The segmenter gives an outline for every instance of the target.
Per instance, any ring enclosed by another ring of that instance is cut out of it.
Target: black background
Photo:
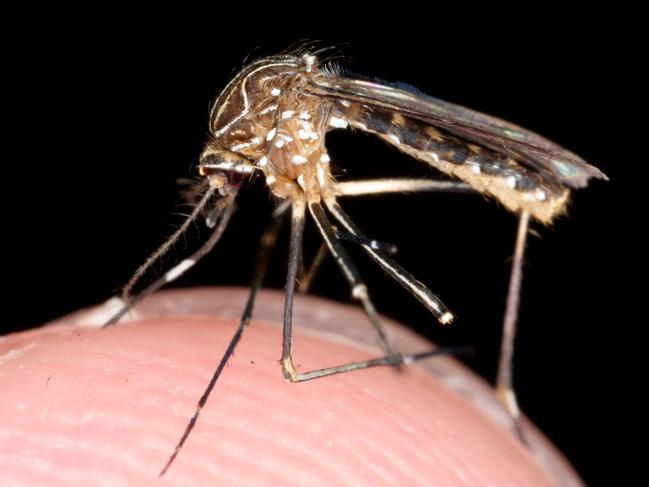
[[[351,71],[407,82],[435,96],[511,120],[561,143],[603,170],[611,178],[575,193],[569,214],[549,228],[534,224],[539,236],[529,240],[516,360],[516,383],[523,409],[562,449],[590,484],[604,485],[614,472],[628,472],[631,456],[620,462],[628,434],[644,425],[632,413],[638,385],[627,385],[638,371],[633,351],[644,316],[633,312],[633,274],[643,275],[644,261],[633,253],[639,234],[641,192],[630,188],[646,174],[646,135],[634,136],[634,113],[641,113],[636,70],[642,62],[628,17],[607,11],[568,17],[565,11],[488,17],[484,12],[423,12],[397,4],[390,19],[330,9],[317,15],[277,4],[262,12],[249,8],[184,16],[176,12],[41,12],[15,19],[18,27],[4,45],[5,131],[2,168],[4,284],[2,326],[5,332],[28,328],[113,295],[142,260],[173,231],[189,208],[182,206],[176,179],[190,176],[206,135],[208,106],[248,55],[272,54],[301,39],[320,39],[323,45],[338,45]],[[453,327],[442,330],[415,300],[375,268],[353,245],[349,246],[369,284],[380,311],[408,324],[442,344],[472,344],[478,353],[466,361],[488,380],[493,380],[516,220],[495,203],[476,196],[430,194],[346,201],[343,205],[369,236],[399,245],[399,261],[442,297],[459,318]],[[259,181],[241,191],[239,211],[216,251],[176,285],[245,285],[249,278],[258,237],[273,205]],[[372,137],[341,131],[328,135],[327,144],[343,178],[430,175],[430,171]],[[349,301],[347,285],[329,261],[312,292],[338,300]],[[286,245],[281,245],[266,285],[280,289],[284,283]],[[178,245],[169,263],[193,248],[206,233],[201,227]],[[307,234],[307,257],[318,247],[312,227]]]

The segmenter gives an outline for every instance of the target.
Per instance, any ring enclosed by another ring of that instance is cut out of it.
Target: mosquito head
[[[210,142],[206,147],[200,157],[198,169],[199,174],[207,178],[211,186],[217,188],[222,195],[237,191],[245,179],[254,171],[255,167],[244,157],[236,153],[223,149]]]

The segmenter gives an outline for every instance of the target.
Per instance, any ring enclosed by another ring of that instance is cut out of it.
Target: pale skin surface
[[[9,485],[463,485],[506,486],[583,485],[566,462],[533,428],[528,431],[534,454],[520,444],[507,425],[509,418],[488,387],[451,359],[438,357],[399,372],[383,367],[294,384],[284,381],[278,361],[281,353],[281,295],[275,291],[262,291],[251,325],[202,412],[197,425],[174,464],[161,480],[157,475],[174,448],[237,323],[247,291],[223,288],[160,293],[141,304],[132,320],[100,332],[97,325],[111,313],[106,309],[77,313],[49,327],[11,335],[0,341],[0,469],[3,481]],[[361,342],[374,343],[371,330],[359,309],[310,297],[300,297],[296,301],[294,355],[297,367],[302,371],[378,356],[378,349]],[[431,346],[406,330],[388,327],[395,343],[402,352],[419,352]],[[350,332],[345,338],[336,327]]]

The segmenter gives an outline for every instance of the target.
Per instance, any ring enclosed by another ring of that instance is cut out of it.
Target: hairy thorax
[[[301,89],[305,82],[305,76],[319,76],[311,71],[307,59],[299,60],[292,58],[256,67],[254,64],[233,80],[220,97],[211,116],[211,132],[213,136],[207,145],[201,158],[201,174],[210,175],[210,169],[231,169],[237,167],[243,175],[252,172],[253,168],[262,172],[272,193],[281,198],[293,198],[305,195],[307,199],[318,199],[322,192],[333,191],[333,183],[329,167],[329,158],[324,143],[324,137],[329,120],[332,105],[313,95],[306,93]]]

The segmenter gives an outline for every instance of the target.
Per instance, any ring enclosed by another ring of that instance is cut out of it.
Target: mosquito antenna
[[[114,324],[129,311],[146,297],[152,294],[166,284],[178,278],[194,265],[199,260],[212,250],[223,234],[235,209],[234,200],[236,196],[236,192],[229,194],[218,201],[217,205],[211,214],[218,215],[218,224],[206,242],[187,258],[183,260],[128,301],[107,323],[103,325],[102,329]],[[204,205],[209,198],[204,197],[200,204]],[[187,219],[191,220],[193,214]]]
[[[256,261],[255,269],[250,288],[250,293],[240,322],[206,388],[198,402],[194,413],[187,425],[173,452],[160,472],[160,477],[166,473],[174,461],[190,434],[196,423],[202,409],[209,397],[225,366],[233,354],[235,349],[251,319],[257,293],[261,286],[267,270],[272,251],[275,246],[283,219],[283,215],[291,204],[281,204],[273,213],[272,220],[262,237]]]

